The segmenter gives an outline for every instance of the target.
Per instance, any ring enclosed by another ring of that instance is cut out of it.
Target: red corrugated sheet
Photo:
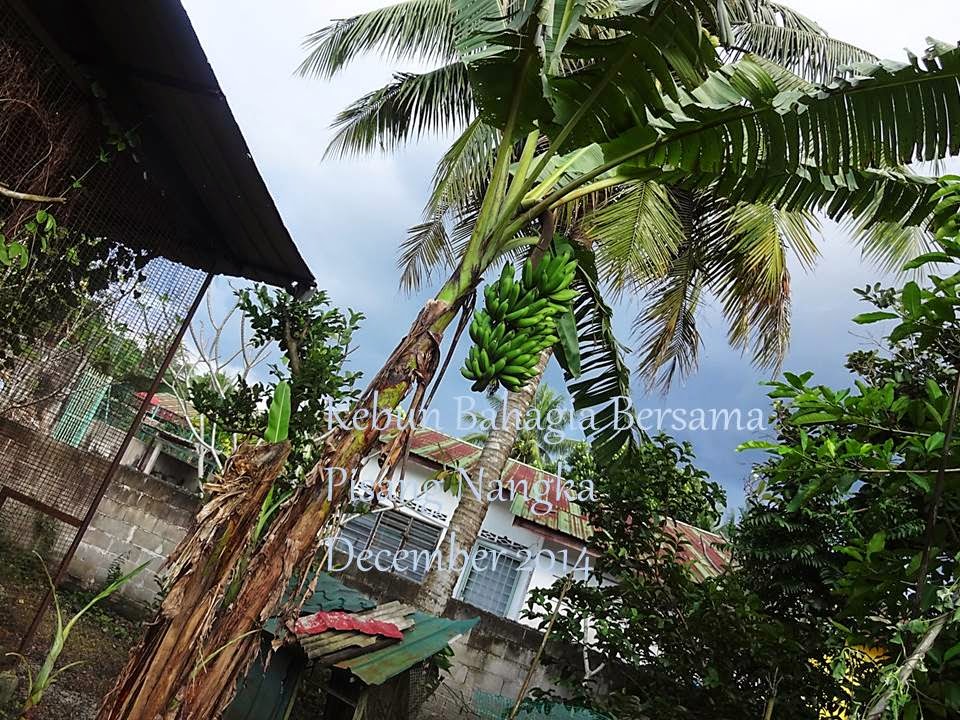
[[[373,619],[365,619],[354,614],[336,611],[320,612],[300,618],[296,623],[295,628],[296,635],[305,636],[320,634],[332,630],[359,632],[368,635],[374,635],[397,639],[403,639],[403,634],[395,624]]]

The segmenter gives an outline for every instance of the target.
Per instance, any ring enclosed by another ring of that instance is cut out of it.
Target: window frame
[[[454,598],[481,611],[494,616],[514,621],[516,599],[523,579],[529,584],[530,571],[523,568],[523,560],[518,552],[479,536],[470,553],[470,561],[460,574],[457,585],[453,594]],[[507,598],[504,611],[502,615],[487,609],[476,606],[463,598],[470,576],[474,569],[474,559],[477,552],[480,548],[494,551],[517,562],[517,566],[513,584]]]
[[[376,517],[363,546],[354,546],[354,552],[360,552],[370,548],[381,525],[384,516],[390,513],[396,513],[406,518],[408,523],[407,528],[404,532],[400,545],[395,552],[402,550],[418,550],[414,548],[405,547],[404,537],[406,539],[414,523],[419,522],[439,531],[437,537],[436,545],[428,551],[432,553],[442,546],[448,528],[435,520],[427,518],[416,512],[400,506],[394,506],[377,512],[361,514],[345,522],[340,526],[337,538],[341,537],[346,526],[358,518],[372,515]],[[406,573],[390,569],[389,573],[419,585],[423,583],[423,578],[418,580]]]

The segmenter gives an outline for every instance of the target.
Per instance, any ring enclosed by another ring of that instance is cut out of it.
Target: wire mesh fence
[[[142,161],[135,128],[122,128],[111,120],[106,102],[90,99],[98,94],[64,69],[5,0],[0,0],[0,435],[0,533],[5,541],[39,551],[53,565],[61,560],[136,416],[138,409],[206,275],[177,261],[194,257],[176,200],[158,189]],[[160,441],[177,445],[163,430],[162,418],[155,413],[130,444],[121,462],[136,466]],[[46,201],[24,200],[24,195],[54,198]]]

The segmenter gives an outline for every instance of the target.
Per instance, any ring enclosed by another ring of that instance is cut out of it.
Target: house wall
[[[565,549],[569,566],[575,566],[579,556],[579,547],[561,545],[524,525],[518,525],[507,501],[494,500],[490,504],[481,529],[512,544],[526,548],[535,559],[530,562],[521,570],[516,589],[505,618],[533,627],[536,623],[521,616],[530,592],[537,588],[548,587],[564,574],[561,551]],[[444,526],[439,546],[445,550],[449,547],[448,525],[458,502],[457,495],[445,491],[438,483],[430,483],[436,471],[418,462],[410,462],[403,483],[395,482],[391,488],[399,511]],[[361,484],[372,488],[377,478],[377,463],[368,463],[361,472]],[[462,573],[456,584],[454,596],[459,599],[467,573]]]

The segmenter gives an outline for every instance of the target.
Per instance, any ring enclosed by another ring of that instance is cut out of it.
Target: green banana
[[[557,303],[564,304],[568,303],[578,295],[577,291],[570,288],[567,289],[556,291],[549,296],[550,299]]]
[[[522,278],[523,285],[528,288],[532,287],[534,276],[534,267],[531,259],[529,257],[524,264]]]

